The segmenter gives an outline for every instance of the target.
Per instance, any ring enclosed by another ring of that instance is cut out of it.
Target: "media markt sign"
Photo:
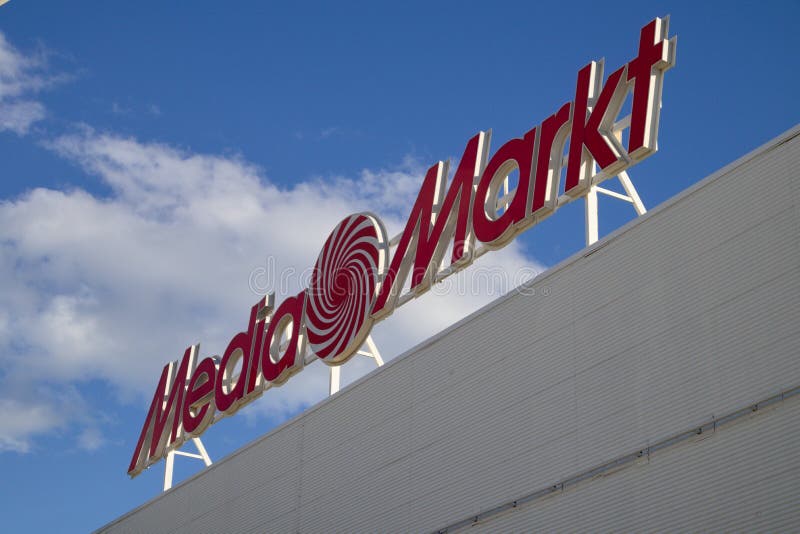
[[[199,344],[187,348],[182,359],[164,366],[127,473],[133,477],[190,438],[200,436],[211,423],[233,413],[271,387],[281,385],[304,367],[307,350],[330,366],[344,363],[363,345],[374,323],[389,316],[397,306],[427,291],[433,283],[470,265],[484,251],[501,248],[522,232],[555,212],[560,205],[586,195],[591,187],[622,172],[656,151],[663,73],[674,65],[676,38],[668,38],[668,19],[655,19],[641,30],[638,55],[604,79],[603,62],[592,62],[578,71],[575,98],[518,138],[507,141],[489,157],[490,133],[480,132],[468,141],[448,187],[448,163],[439,162],[428,169],[409,217],[393,253],[382,221],[372,213],[350,214],[335,227],[322,247],[308,288],[276,305],[271,294],[252,306],[246,330],[234,335],[221,357],[199,358]],[[500,188],[515,171],[519,171],[516,189],[507,193]],[[629,94],[632,94],[630,117],[618,117]],[[452,242],[450,265],[440,270],[444,254]],[[407,282],[411,291],[399,295]],[[623,143],[623,131],[627,129],[627,142]],[[559,196],[563,176],[564,194]]]

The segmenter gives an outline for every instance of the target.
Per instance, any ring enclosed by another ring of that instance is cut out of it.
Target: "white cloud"
[[[324,195],[334,195],[342,197],[355,205],[361,206],[363,211],[380,211],[379,215],[387,219],[388,230],[392,233],[399,232],[419,190],[426,168],[410,157],[406,157],[401,164],[391,169],[372,170],[368,169],[362,170],[357,177],[336,177],[332,179],[317,181]]]
[[[45,118],[46,114],[44,106],[39,102],[27,100],[17,100],[7,103],[0,101],[0,131],[5,130],[9,130],[19,135],[26,135],[33,124]]]
[[[37,438],[46,435],[64,445],[74,444],[80,449],[92,452],[107,442],[99,428],[110,424],[113,418],[87,401],[76,386],[68,383],[51,381],[46,375],[40,375],[37,380],[12,374],[2,385],[2,397],[0,397],[0,453],[11,451],[21,453],[31,452],[44,448]],[[80,429],[76,434],[73,430]]]
[[[26,55],[14,48],[0,31],[0,131],[9,130],[21,135],[27,134],[32,125],[46,117],[45,107],[39,102],[29,99],[28,95],[35,93],[63,79],[63,77],[46,75],[46,58],[42,53]]]
[[[306,181],[287,188],[270,183],[256,166],[236,157],[195,154],[159,143],[147,143],[85,128],[49,142],[49,148],[97,176],[112,189],[106,198],[78,189],[67,191],[36,189],[15,200],[0,202],[0,363],[6,371],[3,383],[31,383],[42,377],[57,390],[99,379],[114,387],[124,398],[149,400],[163,364],[180,357],[186,346],[201,341],[201,355],[220,353],[235,332],[245,328],[250,306],[259,298],[249,287],[252,272],[270,255],[275,273],[311,268],[329,231],[347,214],[364,210],[377,211],[390,229],[400,229],[421,182],[423,167],[410,159],[394,170],[362,171],[358,177]],[[504,293],[538,268],[514,244],[486,256],[453,280],[463,280],[461,291],[456,284],[445,296],[429,295],[403,308],[376,327],[375,338],[387,360]],[[251,418],[267,412],[283,417],[327,395],[327,368],[317,362],[282,386],[269,391],[249,411]],[[30,437],[52,428],[45,407],[32,412],[27,427],[18,422],[3,427],[1,448],[27,451]],[[342,368],[344,385],[373,368],[374,363],[360,356]],[[77,443],[88,450],[104,442],[89,419]],[[303,281],[297,276],[289,278],[277,300],[301,290]]]
[[[78,437],[78,446],[82,449],[90,452],[98,449],[106,443],[106,439],[97,427],[93,426],[89,426],[82,430]]]
[[[4,34],[0,33],[0,97],[5,98],[17,97],[28,92],[34,92],[42,89],[51,83],[49,78],[41,74],[45,61],[41,54],[27,56],[21,53],[7,41]]]
[[[131,113],[131,109],[124,106],[115,101],[111,104],[111,112],[116,115],[126,115]]]
[[[14,399],[0,398],[0,453],[5,451],[26,452],[31,451],[31,436],[52,430],[58,426],[58,419],[51,406],[44,404],[25,403]]]
[[[332,136],[337,135],[341,133],[341,128],[333,126],[335,127],[331,127],[325,128],[320,131],[320,139],[326,139]]]

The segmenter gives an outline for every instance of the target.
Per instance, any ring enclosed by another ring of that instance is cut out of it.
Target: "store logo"
[[[674,64],[676,37],[668,39],[668,19],[657,18],[641,29],[638,56],[609,75],[603,84],[603,62],[591,62],[578,72],[575,97],[522,136],[506,142],[488,159],[490,134],[482,131],[469,140],[448,187],[448,164],[440,161],[427,171],[405,227],[390,258],[389,240],[381,220],[371,213],[349,215],[335,227],[321,250],[308,288],[275,307],[272,293],[251,307],[247,329],[235,335],[222,355],[198,360],[199,344],[187,348],[182,359],[164,367],[127,473],[134,476],[191,437],[198,436],[216,419],[232,414],[270,387],[280,385],[302,369],[307,348],[328,365],[345,363],[362,346],[374,322],[389,316],[398,305],[401,290],[407,282],[411,290],[402,299],[417,297],[437,281],[470,265],[478,254],[477,242],[488,250],[502,248],[518,234],[555,212],[561,203],[584,196],[591,186],[615,175],[656,152],[663,73]],[[617,120],[628,95],[632,94],[629,123]],[[514,191],[503,191],[505,179],[518,170],[518,182]],[[450,243],[453,247],[448,268],[439,269]],[[558,197],[563,175],[564,197]],[[627,143],[623,143],[622,130],[627,130]]]

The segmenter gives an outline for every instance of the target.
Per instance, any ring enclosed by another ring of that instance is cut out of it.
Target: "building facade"
[[[386,532],[487,531],[790,531],[800,525],[800,275],[800,127],[796,127],[427,341],[204,471],[106,526],[100,532]]]

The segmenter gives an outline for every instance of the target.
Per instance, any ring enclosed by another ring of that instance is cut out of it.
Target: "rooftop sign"
[[[520,233],[555,212],[560,205],[585,195],[592,186],[618,174],[656,152],[663,74],[674,65],[676,38],[668,38],[668,19],[656,18],[641,30],[638,55],[603,79],[604,62],[591,62],[578,72],[575,97],[520,137],[507,141],[489,157],[490,132],[480,132],[469,140],[448,187],[448,164],[440,161],[428,169],[402,234],[390,242],[380,218],[368,212],[348,216],[334,228],[321,250],[308,288],[275,306],[274,295],[268,295],[251,308],[246,330],[234,335],[221,357],[199,358],[199,344],[188,347],[182,359],[164,366],[127,472],[133,477],[188,439],[201,435],[212,422],[235,412],[273,386],[279,386],[304,367],[308,349],[328,365],[341,365],[363,345],[374,323],[390,315],[396,307],[428,290],[435,282],[470,265],[483,252],[504,247]],[[518,170],[517,188],[507,192],[501,189],[507,178]],[[628,95],[632,94],[630,115],[620,119],[620,113]],[[452,251],[448,267],[440,268],[450,244]],[[411,290],[400,295],[406,283]],[[563,195],[558,195],[563,176]]]

